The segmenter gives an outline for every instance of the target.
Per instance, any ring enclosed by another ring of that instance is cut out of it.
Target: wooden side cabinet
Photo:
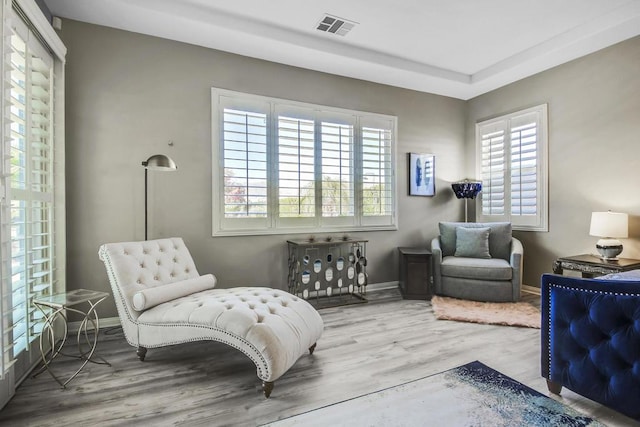
[[[404,299],[419,299],[430,300],[433,294],[432,275],[432,255],[429,250],[422,248],[399,247],[399,280],[401,293]]]

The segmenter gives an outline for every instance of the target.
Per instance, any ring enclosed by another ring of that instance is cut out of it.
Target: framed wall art
[[[409,195],[414,196],[435,196],[435,157],[433,154],[417,153],[409,153],[409,163],[408,167],[409,173]]]

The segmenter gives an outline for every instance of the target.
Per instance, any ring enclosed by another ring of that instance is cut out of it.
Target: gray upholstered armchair
[[[470,300],[500,302],[519,301],[522,279],[522,264],[523,248],[521,242],[512,236],[511,223],[482,223],[440,222],[440,236],[432,239],[431,246],[433,258],[433,277],[436,294]]]

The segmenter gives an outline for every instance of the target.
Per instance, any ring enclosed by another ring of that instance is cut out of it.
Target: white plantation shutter
[[[394,224],[395,200],[395,184],[393,167],[394,161],[392,142],[394,129],[393,122],[371,118],[362,118],[360,124],[360,129],[362,141],[361,156],[362,167],[361,184],[362,212],[364,224]]]
[[[538,181],[537,160],[538,156],[537,141],[537,122],[535,113],[531,113],[511,120],[511,209],[512,215],[528,216],[537,215],[538,207]]]
[[[213,235],[265,234],[326,231],[346,232],[361,229],[395,229],[395,176],[393,172],[396,118],[245,94],[219,89],[212,89],[213,164],[218,168],[213,185]]]
[[[56,284],[54,248],[55,239],[53,223],[54,219],[53,168],[53,59],[40,45],[26,42],[28,32],[22,27],[15,27],[10,38],[11,54],[11,103],[10,107],[11,171],[11,242],[12,328],[11,333],[14,356],[27,348],[42,329],[42,313],[33,306],[32,299],[51,294]]]
[[[321,168],[322,174],[322,215],[326,217],[354,216],[353,165],[353,126],[322,122],[321,126],[322,160]]]
[[[219,161],[219,172],[216,176],[220,186],[214,186],[214,194],[218,190],[220,204],[213,210],[218,209],[219,227],[239,229],[251,229],[255,227],[265,227],[269,225],[268,210],[268,137],[269,131],[267,118],[269,111],[268,103],[237,103],[233,98],[221,97],[218,120],[213,120],[214,125],[219,123],[219,128],[214,126],[214,134],[218,134],[221,141]]]
[[[337,226],[355,225],[355,219],[355,151],[355,117],[350,115],[326,115],[324,120],[320,120],[320,163],[321,185],[322,192],[321,197],[322,224]]]
[[[278,219],[291,218],[316,218],[316,138],[314,114],[312,110],[293,109],[285,107],[276,108],[277,123],[278,214]],[[313,225],[315,221],[307,220],[283,220],[278,224],[295,225]]]
[[[266,121],[266,115],[258,113],[228,109],[224,109],[224,177],[225,217],[229,218],[238,217],[266,217],[267,213],[266,193],[267,187]]]
[[[481,123],[476,126],[477,131],[479,168],[483,183],[483,189],[480,195],[480,221],[497,221],[504,220],[512,222],[514,229],[547,231],[547,109],[546,104]]]
[[[505,131],[504,129],[505,121],[501,121],[497,123],[480,127],[481,151],[481,177],[483,186],[482,191],[482,215],[505,216],[505,201],[506,197],[505,186],[505,175],[507,154],[505,148]]]

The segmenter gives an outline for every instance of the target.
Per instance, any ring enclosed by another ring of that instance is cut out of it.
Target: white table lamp
[[[617,238],[628,238],[628,215],[625,213],[619,213],[608,211],[606,212],[593,212],[591,217],[590,230],[590,235],[602,238],[596,243],[596,247],[602,258],[606,260],[615,260],[622,251],[624,246]]]

